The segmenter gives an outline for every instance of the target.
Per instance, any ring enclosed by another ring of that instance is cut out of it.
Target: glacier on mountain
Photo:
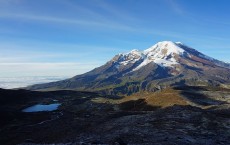
[[[119,54],[119,58],[117,62],[116,68],[119,69],[121,65],[122,66],[132,64],[138,62],[138,65],[131,71],[135,71],[150,63],[154,63],[162,67],[176,67],[174,66],[180,63],[178,59],[181,57],[186,57],[186,56],[190,58],[193,56],[198,56],[206,60],[207,60],[211,61],[220,66],[222,66],[222,62],[221,62],[203,54],[199,52],[194,49],[187,46],[180,42],[164,41],[162,41],[143,51],[140,51],[136,49],[133,50],[128,53]]]

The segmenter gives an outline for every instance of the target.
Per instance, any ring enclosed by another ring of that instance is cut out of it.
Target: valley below
[[[151,92],[143,91],[129,95],[119,96],[104,95],[99,93],[69,90],[49,91],[8,90],[0,89],[0,111],[1,115],[0,126],[0,144],[9,145],[19,144],[22,145],[48,144],[64,144],[68,145],[81,144],[118,144],[122,145],[131,144],[145,144],[168,145],[181,144],[185,145],[196,144],[200,145],[207,144],[212,145],[221,144],[225,145],[230,143],[230,89],[220,87],[190,86],[185,86],[181,87],[173,87]],[[37,104],[45,105],[59,103],[60,105],[57,110],[37,112],[23,112],[22,110]]]

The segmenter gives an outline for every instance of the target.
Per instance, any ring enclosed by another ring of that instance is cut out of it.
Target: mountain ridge
[[[62,81],[35,85],[27,87],[27,89],[34,90],[54,90],[65,89],[85,91],[98,91],[107,94],[121,95],[124,94],[130,94],[141,91],[154,91],[171,86],[180,85],[203,85],[228,86],[230,83],[230,64],[218,60],[210,57],[192,48],[187,46],[180,42],[162,41],[143,51],[133,50],[128,53],[123,53],[116,55],[109,61],[103,65],[88,72]]]

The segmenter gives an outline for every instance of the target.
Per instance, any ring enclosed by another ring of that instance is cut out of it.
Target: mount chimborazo
[[[97,91],[112,95],[125,94],[129,94],[141,91],[155,91],[166,87],[190,85],[193,86],[216,86],[229,87],[230,81],[230,64],[215,59],[207,56],[192,48],[185,45],[180,42],[162,41],[164,42],[159,42],[151,47],[143,51],[133,50],[128,53],[118,54],[105,64],[84,74],[78,75],[72,78],[56,82],[34,85],[26,88],[32,90],[55,90],[59,89],[61,90],[66,89],[82,91]]]

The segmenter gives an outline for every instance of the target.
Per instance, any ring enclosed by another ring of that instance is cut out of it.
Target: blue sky
[[[153,45],[159,41],[168,40],[182,42],[212,57],[219,59],[223,61],[230,62],[230,17],[229,0],[129,0],[0,0],[0,76],[50,76],[54,75],[71,76],[88,71],[103,64],[115,55],[119,53],[127,52],[133,49],[143,50]]]

